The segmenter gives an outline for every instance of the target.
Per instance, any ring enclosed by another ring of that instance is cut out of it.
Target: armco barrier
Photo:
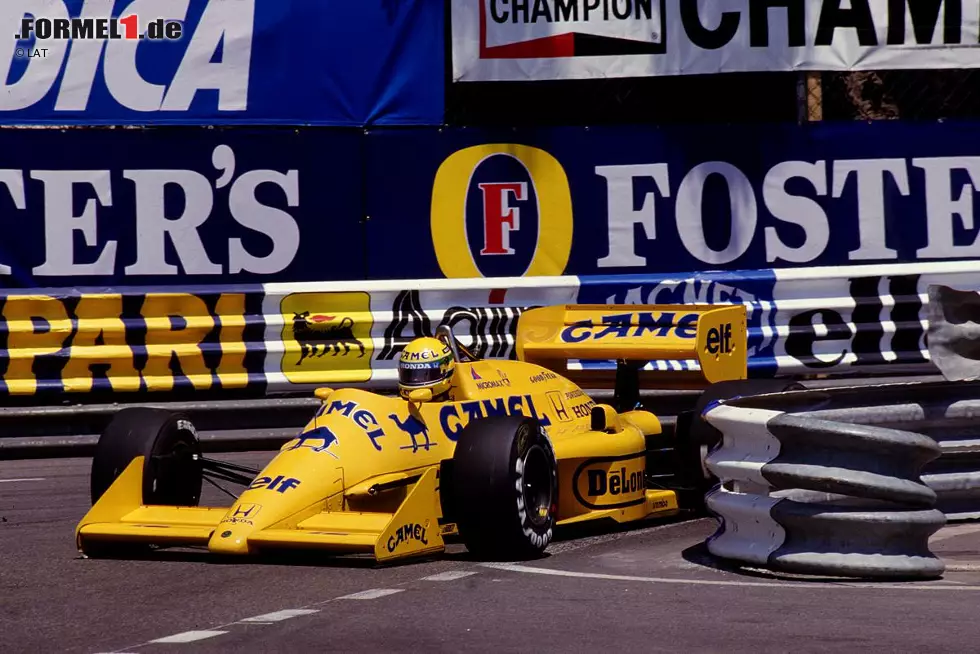
[[[343,384],[388,389],[395,387],[395,366],[400,349],[414,337],[433,334],[440,325],[451,325],[464,344],[483,357],[514,357],[514,339],[520,315],[530,307],[567,303],[746,304],[748,308],[750,377],[866,374],[875,376],[936,373],[925,345],[928,284],[980,285],[980,261],[885,266],[698,273],[672,276],[538,277],[287,283],[241,286],[207,286],[101,289],[36,289],[6,292],[0,299],[0,393],[13,401],[50,401],[51,396],[117,396],[121,393],[191,394],[194,398],[307,391],[320,384]],[[697,362],[663,361],[649,363],[647,370],[683,370]],[[590,362],[588,366],[613,368],[612,362]]]
[[[953,383],[944,381],[838,387],[737,398],[709,406],[702,417],[722,434],[722,444],[707,457],[706,465],[722,484],[707,496],[708,506],[722,518],[719,530],[709,541],[709,550],[718,556],[794,572],[868,576],[934,576],[943,570],[927,549],[928,537],[947,520],[980,518],[980,382]]]
[[[943,563],[928,551],[928,538],[946,522],[942,513],[931,508],[936,494],[918,479],[922,464],[940,454],[937,446],[926,437],[907,432],[809,419],[778,412],[718,405],[704,414],[707,420],[724,434],[723,445],[707,457],[707,467],[722,483],[706,496],[707,507],[721,518],[721,527],[707,542],[711,554],[788,572],[850,576],[889,577],[937,576],[944,571]],[[792,491],[813,491],[825,502],[807,503]],[[790,491],[781,498],[773,494]]]

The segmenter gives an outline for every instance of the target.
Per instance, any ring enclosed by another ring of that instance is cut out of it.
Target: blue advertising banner
[[[875,124],[690,128],[557,128],[530,132],[463,129],[383,130],[176,129],[0,130],[0,210],[0,287],[13,288],[505,277],[570,275],[621,279],[680,276],[709,271],[741,271],[980,260],[975,196],[980,188],[980,160],[974,124]]]
[[[439,125],[444,109],[443,3],[426,0],[24,0],[2,0],[0,10],[0,124],[192,124]]]
[[[367,194],[369,267],[371,278],[528,276],[535,275],[654,275],[716,270],[749,270],[980,259],[980,229],[975,200],[980,187],[980,126],[976,123],[905,124],[883,121],[845,124],[636,127],[561,127],[531,130],[454,129],[372,133],[369,137],[367,187],[384,191]]]
[[[251,283],[277,281],[363,279],[367,273],[362,234],[362,145],[360,132],[331,130],[314,136],[289,130],[230,129],[37,130],[0,130],[0,152],[6,153],[0,173],[0,285],[8,288]]]

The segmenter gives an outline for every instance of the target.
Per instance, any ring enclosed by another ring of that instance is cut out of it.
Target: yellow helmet
[[[402,397],[407,398],[411,391],[422,388],[430,389],[434,399],[439,399],[450,390],[453,375],[455,371],[455,363],[450,347],[436,338],[423,337],[414,340],[404,348],[398,362],[399,391]]]

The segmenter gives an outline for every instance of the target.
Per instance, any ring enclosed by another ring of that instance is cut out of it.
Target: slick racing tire
[[[470,553],[479,558],[491,560],[524,560],[539,557],[551,541],[556,520],[558,491],[557,462],[550,440],[537,420],[520,416],[485,418],[471,422],[462,431],[456,444],[452,462],[451,489],[453,504],[457,509],[456,522],[460,537]]]
[[[201,448],[195,428],[185,416],[164,410],[140,407],[124,409],[116,414],[100,436],[93,459],[91,474],[91,497],[93,505],[137,456],[144,456],[142,499],[143,505],[198,506],[200,498],[203,478],[203,466],[200,458]]]
[[[721,444],[722,434],[700,416],[711,402],[729,400],[738,397],[805,389],[796,381],[780,379],[748,379],[726,381],[713,384],[702,392],[691,411],[682,413],[677,420],[678,452],[685,490],[678,493],[683,506],[698,510],[704,508],[704,495],[719,481],[708,470],[705,464],[706,456]]]

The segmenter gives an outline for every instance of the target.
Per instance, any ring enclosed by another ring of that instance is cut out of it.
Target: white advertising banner
[[[980,0],[452,0],[452,25],[454,81],[517,81],[713,74],[729,72],[823,71],[967,68],[980,68]]]

